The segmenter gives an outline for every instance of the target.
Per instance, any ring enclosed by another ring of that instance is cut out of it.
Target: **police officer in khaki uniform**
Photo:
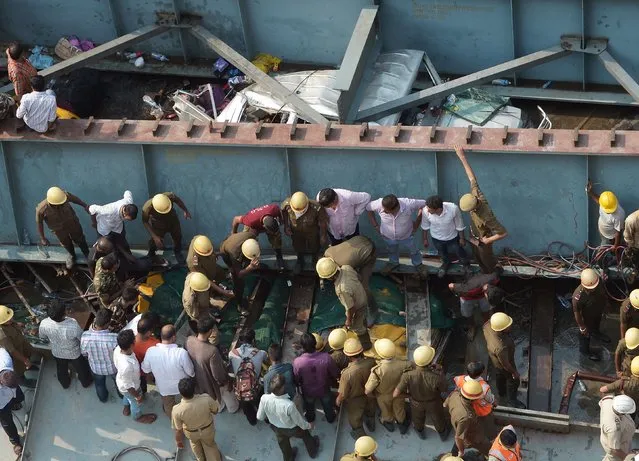
[[[450,432],[450,426],[446,421],[441,394],[446,391],[445,377],[440,368],[430,367],[435,355],[435,349],[429,346],[420,346],[413,352],[413,360],[417,368],[403,372],[400,381],[393,394],[395,398],[405,394],[409,395],[411,410],[411,416],[414,428],[421,440],[426,438],[425,427],[426,414],[429,414],[442,441],[446,440]]]
[[[332,259],[339,267],[347,265],[355,269],[359,274],[363,285],[370,297],[369,286],[369,281],[373,271],[376,260],[376,250],[373,241],[367,237],[359,235],[334,246],[329,247],[324,253],[324,257]]]
[[[222,461],[222,456],[215,441],[215,434],[214,417],[219,411],[219,404],[207,394],[195,394],[196,383],[194,378],[184,378],[179,381],[178,387],[182,398],[181,402],[174,406],[172,410],[172,426],[175,431],[175,438],[178,448],[183,448],[183,435],[189,440],[192,451],[198,461]]]
[[[606,343],[610,342],[610,338],[600,332],[600,325],[603,313],[607,307],[608,299],[605,289],[600,283],[600,279],[597,273],[592,269],[586,269],[581,272],[581,283],[575,290],[572,297],[572,304],[574,316],[581,333],[579,350],[583,354],[587,354],[592,361],[599,361],[601,357],[598,351],[591,349],[590,344],[591,336]]]
[[[14,311],[6,306],[0,304],[0,347],[4,348],[10,355],[13,361],[13,366],[16,377],[20,380],[20,384],[30,387],[35,387],[36,381],[24,377],[24,372],[32,367],[30,359],[34,351],[34,349],[25,337],[21,330],[13,320]]]
[[[76,258],[75,254],[74,243],[78,246],[84,255],[88,259],[89,251],[88,245],[78,218],[71,205],[72,202],[82,207],[89,214],[88,205],[76,196],[55,186],[48,189],[46,199],[40,202],[36,208],[36,222],[41,244],[46,247],[50,244],[44,233],[43,222],[46,222],[49,228],[56,236],[61,244],[69,254],[66,263],[68,270],[75,265]]]
[[[635,357],[639,356],[639,329],[634,327],[627,330],[624,337],[618,343],[615,353],[615,364],[616,372],[618,377],[631,375],[630,368],[631,362]]]
[[[623,338],[629,328],[639,327],[639,288],[631,291],[629,297],[623,301],[620,307],[620,327],[621,337]]]
[[[368,436],[362,436],[356,440],[353,453],[346,454],[340,458],[340,461],[381,461],[375,455],[378,445],[372,437]]]
[[[148,256],[153,257],[157,249],[164,249],[163,239],[166,234],[170,234],[173,241],[174,251],[175,256],[178,262],[183,262],[182,249],[182,235],[180,222],[173,206],[173,202],[184,211],[184,219],[191,219],[191,215],[184,203],[179,197],[172,192],[163,192],[165,193],[156,194],[153,198],[146,201],[142,209],[142,221],[144,226],[150,234]]]
[[[283,218],[283,222],[286,235],[291,236],[293,248],[297,255],[297,261],[294,270],[295,273],[300,273],[304,267],[304,256],[309,254],[312,256],[313,264],[315,264],[321,247],[326,246],[328,241],[327,232],[328,217],[324,208],[316,200],[309,200],[307,195],[303,192],[298,191],[282,202],[281,206]]]
[[[473,409],[472,401],[482,397],[483,393],[482,385],[475,381],[468,381],[463,384],[461,389],[453,391],[447,398],[444,403],[444,407],[449,410],[452,427],[455,432],[455,446],[452,454],[455,455],[463,456],[466,449],[473,448],[479,451],[482,455],[487,456],[491,446],[490,442],[485,435],[481,424],[478,417]]]
[[[207,276],[208,280],[220,282],[226,278],[226,273],[217,263],[217,259],[218,255],[214,253],[214,247],[210,239],[203,235],[197,235],[191,240],[187,255],[187,267],[190,272],[200,272]]]
[[[639,357],[635,357],[632,361],[630,367],[631,377],[623,377],[612,383],[605,385],[600,388],[600,392],[605,394],[611,392],[618,394],[622,393],[632,398],[636,403],[639,402]]]
[[[472,169],[466,158],[463,148],[459,145],[455,145],[455,150],[457,155],[463,166],[471,186],[471,193],[466,194],[461,197],[459,205],[460,209],[465,212],[469,212],[471,220],[471,236],[470,240],[474,256],[478,263],[484,273],[490,273],[494,271],[498,261],[493,252],[493,245],[496,241],[504,239],[508,236],[507,230],[496,218],[485,196],[478,186],[478,182]]]
[[[514,358],[515,344],[509,333],[513,322],[512,318],[504,313],[499,312],[492,315],[489,321],[484,324],[483,329],[484,334],[490,359],[496,370],[496,381],[498,393],[501,398],[506,397],[507,401],[507,405],[516,408],[525,408],[525,405],[517,399],[517,393],[520,383],[520,376],[516,367]],[[481,384],[478,383],[481,389]]]
[[[599,403],[600,409],[600,425],[601,431],[600,442],[606,454],[602,461],[624,461],[631,452],[632,448],[632,441],[635,430],[635,425],[631,415],[636,411],[636,404],[632,399],[625,395],[620,395],[613,397],[609,395],[601,399]]]
[[[403,372],[412,367],[411,362],[395,358],[396,352],[395,344],[387,338],[377,339],[374,345],[375,351],[381,358],[377,365],[373,368],[365,387],[367,395],[374,395],[381,411],[380,421],[388,431],[393,432],[395,428],[395,421],[399,426],[401,434],[405,434],[408,429],[409,422],[406,416],[405,399],[405,394],[394,395],[395,390],[399,384]]]
[[[345,341],[348,339],[348,334],[346,330],[342,328],[337,328],[332,330],[328,337],[328,342],[331,349],[331,357],[341,372],[343,370],[349,365],[350,361],[348,357],[343,350]]]
[[[244,290],[244,277],[255,270],[260,267],[260,249],[259,244],[256,239],[256,234],[251,230],[243,232],[231,234],[220,246],[220,252],[225,263],[230,270],[232,278],[234,295],[238,303],[238,310],[246,315],[248,306],[243,296]]]
[[[365,350],[370,349],[372,345],[367,327],[367,316],[368,296],[357,273],[353,267],[346,265],[339,267],[333,259],[326,257],[319,259],[316,265],[316,270],[320,278],[325,279],[333,280],[336,294],[346,311],[345,327],[352,330],[357,335]]]
[[[197,323],[203,316],[210,316],[219,317],[219,310],[225,306],[217,302],[218,300],[213,297],[213,286],[209,280],[204,274],[197,272],[190,272],[186,277],[182,297],[182,301],[184,309],[189,318],[189,325],[194,332],[197,333]],[[233,292],[227,292],[230,298]]]
[[[366,435],[363,427],[364,417],[368,431],[374,431],[376,407],[375,399],[366,395],[365,390],[366,383],[375,364],[374,359],[363,356],[363,347],[357,338],[348,338],[344,344],[344,353],[349,360],[349,365],[342,371],[339,383],[338,395],[336,399],[336,406],[346,405],[347,416],[352,429],[350,434],[354,439]]]

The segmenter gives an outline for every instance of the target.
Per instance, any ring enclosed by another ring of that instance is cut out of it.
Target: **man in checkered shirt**
[[[69,372],[69,365],[73,367],[83,387],[87,387],[91,385],[92,381],[91,371],[86,359],[81,353],[80,342],[83,330],[75,319],[66,316],[66,310],[64,306],[60,304],[56,304],[49,308],[49,316],[41,321],[39,328],[39,338],[50,342],[52,354],[56,360],[58,380],[63,388],[67,389],[70,385],[71,379]]]
[[[81,339],[81,351],[82,355],[87,357],[93,375],[96,392],[98,399],[102,402],[107,402],[109,394],[106,383],[109,376],[115,384],[116,369],[113,360],[113,352],[117,345],[117,333],[113,333],[109,331],[109,327],[112,316],[112,312],[104,308],[98,311],[93,324],[91,328],[83,333]],[[116,390],[121,399],[123,397],[118,390],[116,384]]]

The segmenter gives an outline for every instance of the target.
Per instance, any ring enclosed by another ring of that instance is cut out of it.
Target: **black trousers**
[[[307,451],[311,457],[315,456],[318,450],[318,444],[311,434],[309,430],[304,430],[298,427],[287,429],[281,428],[271,425],[272,430],[275,432],[278,444],[283,454],[284,461],[294,461],[293,452],[290,443],[290,438],[298,438],[302,439]]]
[[[119,246],[126,252],[131,253],[131,250],[127,240],[126,239],[126,228],[124,225],[121,233],[111,232],[104,237],[106,237],[113,242],[114,245]],[[99,232],[98,237],[102,236]]]
[[[336,245],[341,243],[355,236],[360,235],[359,228],[359,224],[357,224],[356,227],[355,231],[350,235],[346,236],[341,239],[339,239],[335,238],[328,230],[328,235],[331,245]]]
[[[502,369],[496,369],[496,373],[495,375],[498,393],[501,398],[505,396],[509,400],[515,400],[517,396],[517,392],[520,385],[520,379],[513,379],[512,374]]]
[[[57,369],[57,376],[58,380],[64,389],[66,389],[70,386],[71,380],[69,372],[69,366],[71,366],[77,374],[81,383],[84,388],[88,387],[92,384],[93,380],[92,374],[87,359],[82,355],[75,359],[67,359],[55,358]]]
[[[16,392],[16,397],[7,403],[0,411],[0,423],[8,437],[12,445],[21,445],[21,443],[17,428],[13,420],[12,406],[16,404],[24,401],[24,395],[20,387],[17,387]]]
[[[243,412],[246,417],[248,421],[251,425],[257,425],[257,411],[259,403],[259,398],[254,401],[245,401],[239,402]]]

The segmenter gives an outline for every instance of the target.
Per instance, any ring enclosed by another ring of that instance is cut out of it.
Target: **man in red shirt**
[[[240,224],[244,224],[244,231],[253,230],[258,234],[265,232],[270,243],[275,252],[279,269],[284,271],[285,267],[282,252],[282,241],[280,229],[280,224],[282,221],[282,215],[281,210],[278,204],[272,203],[251,210],[242,216],[235,216],[232,222],[232,233],[237,233]]]
[[[491,314],[497,311],[503,297],[503,290],[497,287],[499,283],[499,276],[495,273],[477,274],[462,283],[449,283],[449,288],[454,294],[460,297],[461,316],[466,320],[466,331],[469,341],[473,340],[476,330],[473,319],[474,311],[477,307],[481,310],[483,323],[489,320]]]
[[[30,79],[38,73],[26,57],[26,49],[20,43],[14,42],[6,49],[7,61],[7,68],[9,79],[14,85],[14,90],[16,95],[16,99],[19,103],[23,95],[32,91]]]
[[[146,316],[141,318],[137,326],[137,333],[133,347],[133,351],[140,364],[144,360],[146,352],[150,347],[154,346],[160,342],[158,339],[153,336],[153,329],[155,325],[154,318],[151,316]],[[141,372],[141,378],[140,387],[143,393],[146,393],[147,389],[147,383],[145,374]]]

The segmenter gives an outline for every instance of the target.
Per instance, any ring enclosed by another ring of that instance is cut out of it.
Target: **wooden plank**
[[[303,275],[298,275],[293,278],[288,302],[286,319],[282,339],[283,361],[290,363],[296,358],[300,349],[299,340],[302,334],[308,331],[316,284],[316,278]]]
[[[428,283],[408,274],[404,279],[406,289],[405,293],[406,315],[407,331],[408,357],[412,357],[412,353],[418,346],[431,344],[431,329],[430,308],[428,288]]]
[[[540,280],[535,291],[535,303],[533,307],[531,326],[529,379],[528,398],[528,408],[532,410],[545,411],[550,411],[551,405],[552,367],[554,312],[554,288],[551,280]]]

